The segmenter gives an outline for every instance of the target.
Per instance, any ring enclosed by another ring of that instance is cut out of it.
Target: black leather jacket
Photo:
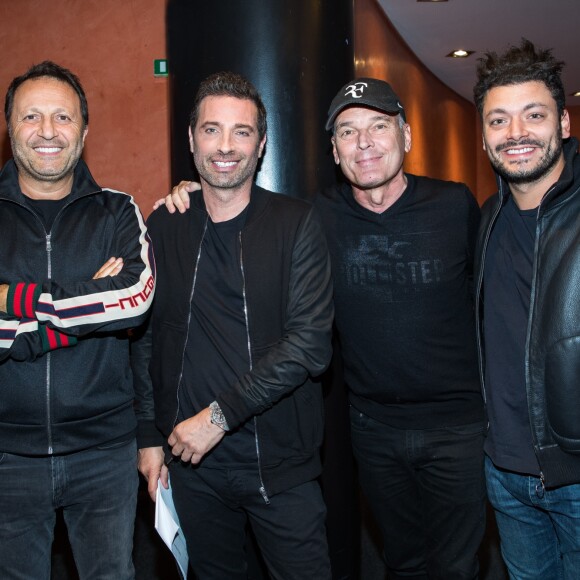
[[[331,331],[333,314],[330,266],[325,238],[311,205],[298,199],[270,193],[254,185],[245,226],[241,233],[241,259],[251,364],[251,369],[237,383],[228,387],[216,398],[231,429],[250,419],[255,421],[257,456],[265,494],[271,495],[317,477],[320,472],[319,450],[323,432],[323,413],[321,387],[310,379],[324,371],[331,357]],[[153,391],[155,424],[165,438],[171,433],[177,418],[184,354],[188,334],[191,301],[195,288],[195,276],[200,249],[208,218],[201,193],[191,195],[191,210],[182,215],[171,215],[164,209],[154,212],[149,219],[149,230],[155,252],[158,282],[149,331],[134,347],[134,366],[137,380],[151,384],[145,371],[148,362]],[[152,408],[140,401],[138,418],[140,425],[138,438],[140,448],[155,444],[155,436],[151,429]]]
[[[560,178],[546,193],[538,209],[525,362],[525,370],[528,406],[534,446],[546,488],[580,482],[580,158],[577,153],[578,143],[573,137],[564,147],[566,164]],[[484,204],[476,254],[476,315],[477,323],[480,373],[485,399],[483,327],[485,320],[485,300],[493,300],[493,296],[483,297],[483,267],[490,233],[510,194],[506,181],[499,179],[499,192]]]

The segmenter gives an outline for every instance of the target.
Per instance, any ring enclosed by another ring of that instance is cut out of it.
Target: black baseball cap
[[[378,79],[368,78],[360,78],[352,81],[343,86],[334,98],[330,106],[328,113],[328,119],[325,128],[328,130],[332,130],[337,115],[344,109],[350,106],[367,106],[387,113],[400,114],[406,123],[406,117],[403,105],[389,83]]]

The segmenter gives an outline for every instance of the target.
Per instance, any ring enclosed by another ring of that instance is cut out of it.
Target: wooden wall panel
[[[0,69],[0,93],[3,99],[8,85],[14,77],[24,72],[32,64],[49,59],[69,68],[79,76],[87,94],[90,117],[89,132],[85,148],[85,157],[97,181],[102,185],[125,191],[134,195],[146,215],[150,212],[152,201],[169,190],[169,152],[167,79],[153,77],[153,60],[165,57],[165,0],[53,0],[17,0],[0,4],[0,45],[4,47],[6,56]],[[5,125],[2,121],[0,139],[2,164],[11,156]]]
[[[55,0],[49,4],[42,0],[18,0],[0,3],[0,43],[9,53],[0,70],[0,94],[4,95],[9,82],[35,62],[49,58],[71,69],[80,77],[88,96],[91,119],[85,157],[98,181],[103,185],[127,191],[135,196],[146,215],[150,212],[152,201],[167,192],[170,186],[169,161],[168,80],[153,78],[153,59],[165,57],[165,16],[166,0],[82,0]],[[473,105],[449,89],[425,68],[401,39],[375,0],[355,0],[355,64],[357,76],[373,76],[390,81],[406,106],[413,136],[413,145],[405,166],[407,171],[467,183],[481,202],[495,190],[495,182],[486,157],[481,148],[481,133]],[[11,155],[5,124],[0,123],[0,162],[4,163]],[[580,135],[580,106],[570,108],[573,134]]]
[[[356,75],[381,78],[391,83],[404,104],[412,131],[412,149],[405,162],[405,169],[409,172],[438,178],[466,182],[481,203],[494,188],[494,178],[488,162],[476,152],[481,146],[481,135],[477,127],[475,106],[457,94],[436,78],[417,58],[400,37],[375,0],[355,0],[355,59]]]

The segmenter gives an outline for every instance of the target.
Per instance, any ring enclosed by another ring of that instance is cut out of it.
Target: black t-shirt
[[[68,200],[67,197],[57,200],[32,199],[26,196],[24,196],[27,205],[42,219],[46,232],[50,232],[51,231],[54,220],[60,211],[66,204]]]
[[[520,210],[511,196],[498,217],[490,236],[484,266],[484,332],[486,360],[485,374],[488,412],[490,427],[484,448],[496,466],[515,472],[538,475],[540,470],[533,448],[527,401],[525,375],[525,349],[529,310],[537,213],[537,209]]]
[[[230,221],[215,223],[209,220],[202,244],[193,294],[190,325],[185,354],[182,390],[180,394],[179,421],[191,417],[214,401],[219,393],[233,385],[250,367],[249,346],[244,306],[239,234],[245,222],[247,209]],[[237,429],[227,433],[220,443],[202,460],[204,467],[234,467],[256,462],[253,421],[249,421]]]
[[[474,317],[470,280],[474,245],[480,214],[476,201],[465,185],[407,175],[408,185],[400,198],[383,213],[377,214],[361,206],[354,200],[351,187],[347,184],[327,190],[315,200],[327,236],[333,271],[336,326],[340,340],[345,376],[353,406],[380,421],[398,428],[429,428],[466,424],[483,420],[483,405],[477,371]]]

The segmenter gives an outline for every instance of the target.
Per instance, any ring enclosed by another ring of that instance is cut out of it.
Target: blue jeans
[[[62,456],[26,457],[0,452],[0,579],[5,580],[49,580],[51,576],[51,552],[56,510],[62,508],[74,557],[81,580],[130,580],[134,578],[132,551],[138,481],[136,444],[134,440],[113,446],[93,449]]]
[[[580,484],[568,485],[552,489],[543,489],[539,478],[510,472],[496,468],[490,459],[486,457],[486,475],[489,500],[494,509],[500,535],[502,555],[512,579],[521,580],[577,580],[580,576]]]
[[[385,559],[391,580],[474,580],[478,575],[477,552],[485,530],[485,485],[483,465],[484,422],[453,427],[416,430],[396,429],[373,419],[351,407],[351,434],[354,454],[358,465],[360,484],[383,534]]]
[[[251,527],[271,577],[277,580],[330,580],[331,576],[325,527],[326,510],[319,485],[316,481],[308,482],[270,497],[267,505],[259,492],[260,482],[257,468],[223,469],[203,468],[175,461],[169,465],[174,502],[187,543],[190,565],[198,580],[246,580],[248,575],[245,545],[247,522]]]

